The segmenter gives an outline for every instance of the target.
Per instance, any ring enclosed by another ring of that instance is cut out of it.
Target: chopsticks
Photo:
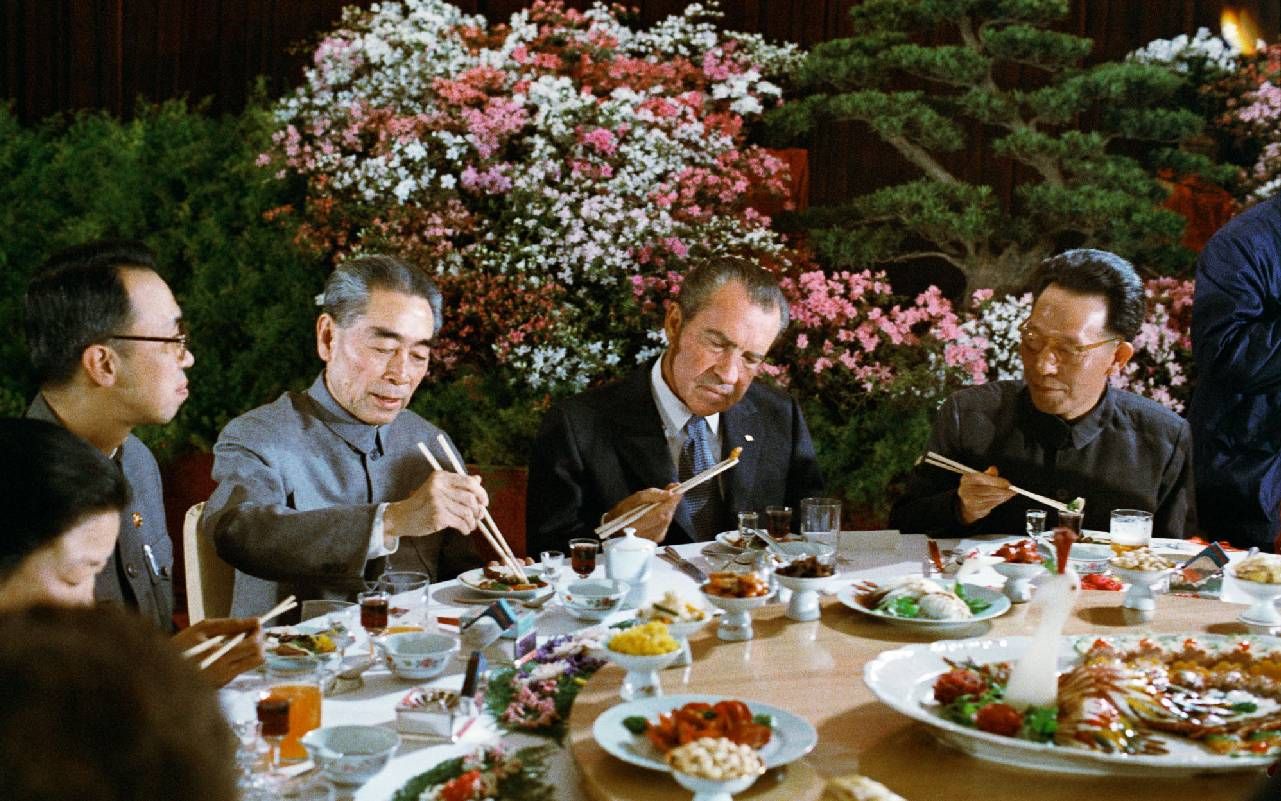
[[[933,466],[963,475],[983,472],[950,459],[930,450],[921,461]],[[1009,489],[1016,493],[1037,501],[1058,511],[1065,512],[1071,511],[1067,505],[1047,497],[1018,487],[1011,484]]]
[[[190,658],[205,652],[221,643],[221,647],[201,660],[199,666],[201,670],[206,669],[233,648],[245,639],[246,633],[242,632],[227,640],[225,635],[216,635],[193,646],[181,653],[183,657]],[[290,595],[276,606],[258,618],[259,625],[263,624],[280,615],[297,607],[297,601],[295,595]]]
[[[677,493],[683,493],[725,471],[737,465],[742,452],[742,447],[735,447],[727,459],[690,478],[676,487],[673,491]],[[622,529],[630,525],[658,506],[658,503],[649,503],[635,509],[630,512],[597,527],[595,531],[599,538],[605,539]]]
[[[523,568],[506,542],[487,509],[483,509],[483,515],[479,528],[483,535],[505,564],[513,570],[522,583],[528,583],[528,578]],[[457,473],[464,476],[468,474],[451,447],[444,435],[439,434],[438,441]],[[443,471],[443,467],[424,443],[419,442],[417,446],[434,470]]]

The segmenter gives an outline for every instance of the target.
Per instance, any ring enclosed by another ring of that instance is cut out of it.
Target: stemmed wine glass
[[[380,635],[387,629],[389,621],[390,596],[386,588],[377,584],[374,588],[359,594],[360,614],[361,625],[369,635],[369,648],[371,661],[376,657],[375,638]]]
[[[596,562],[600,544],[598,540],[586,538],[571,539],[569,543],[571,555],[571,568],[581,578],[585,579],[591,576],[596,567]]]
[[[270,762],[273,774],[279,768],[281,759],[281,743],[288,734],[291,703],[289,698],[266,693],[258,699],[256,706],[257,718],[262,738],[271,745]]]

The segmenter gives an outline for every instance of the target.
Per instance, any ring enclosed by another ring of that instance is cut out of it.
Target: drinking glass
[[[1067,528],[1073,532],[1079,540],[1082,532],[1083,513],[1070,511],[1057,511],[1058,522],[1058,526]]]
[[[770,536],[779,541],[786,539],[790,534],[792,519],[792,508],[788,506],[773,506],[766,507],[766,525]]]
[[[361,625],[369,635],[369,649],[371,658],[376,658],[375,645],[375,638],[385,632],[389,622],[390,596],[384,587],[378,587],[359,594],[358,599],[360,606],[360,619]]]
[[[401,625],[422,627],[428,619],[430,579],[427,573],[408,571],[389,571],[382,574],[378,580],[379,587],[393,596],[389,615]]]
[[[571,566],[574,572],[581,578],[587,578],[595,571],[597,556],[600,546],[599,541],[587,538],[571,539],[569,543],[571,558]]]
[[[801,534],[805,540],[830,546],[835,550],[838,544],[841,513],[841,504],[838,499],[813,497],[801,500]]]
[[[283,741],[290,731],[291,699],[282,694],[263,693],[257,701],[256,708],[258,731],[271,748],[269,760],[273,768],[278,767],[283,759]]]
[[[1152,533],[1153,517],[1152,513],[1140,510],[1128,509],[1114,509],[1110,515],[1111,550],[1118,555],[1150,545]]]
[[[756,539],[756,532],[759,528],[759,514],[753,511],[738,512],[738,532],[742,547],[746,548],[751,546]]]
[[[1036,538],[1044,532],[1047,518],[1047,513],[1045,509],[1030,508],[1025,511],[1025,530],[1028,537]]]
[[[547,550],[540,553],[540,557],[541,563],[544,569],[544,573],[549,584],[554,587],[557,583],[562,569],[564,565],[565,557],[563,552],[555,550]]]
[[[277,703],[283,699],[286,703],[286,734],[278,742],[278,761],[286,763],[304,762],[309,756],[300,739],[308,732],[320,727],[322,699],[321,677],[319,672],[311,672],[270,686],[266,692],[267,700],[276,699]],[[264,736],[266,736],[266,727],[264,723]]]

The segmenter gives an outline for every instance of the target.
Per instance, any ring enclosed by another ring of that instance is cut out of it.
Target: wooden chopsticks
[[[742,451],[742,447],[735,447],[727,459],[690,478],[676,487],[673,491],[677,493],[683,493],[696,486],[737,465]],[[658,503],[649,503],[637,508],[613,520],[607,522],[596,528],[595,532],[601,539],[605,539],[622,529],[630,525],[658,506]]]
[[[506,542],[487,509],[484,509],[479,529],[503,562],[513,570],[522,583],[528,583],[528,578],[522,566]],[[457,473],[461,475],[468,475],[461,462],[455,454],[444,435],[439,434],[438,441]],[[443,470],[442,466],[424,443],[419,442],[418,447],[420,451],[435,470]]]
[[[241,632],[228,640],[225,635],[217,635],[198,643],[182,652],[182,657],[191,658],[207,651],[221,643],[221,647],[201,660],[199,666],[202,670],[207,668],[245,639],[247,633]],[[257,619],[261,625],[298,606],[295,595],[291,595]]]
[[[922,460],[927,464],[959,474],[979,473],[983,472],[950,459],[930,450]],[[1011,484],[1009,489],[1016,493],[1037,501],[1058,511],[1065,512],[1071,511],[1067,505],[1047,497],[1018,487]]]

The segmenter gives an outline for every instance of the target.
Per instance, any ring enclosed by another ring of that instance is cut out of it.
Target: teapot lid
[[[628,527],[623,530],[624,536],[620,538],[614,538],[607,541],[604,547],[609,550],[636,551],[651,551],[657,548],[653,541],[637,537],[635,528]]]

